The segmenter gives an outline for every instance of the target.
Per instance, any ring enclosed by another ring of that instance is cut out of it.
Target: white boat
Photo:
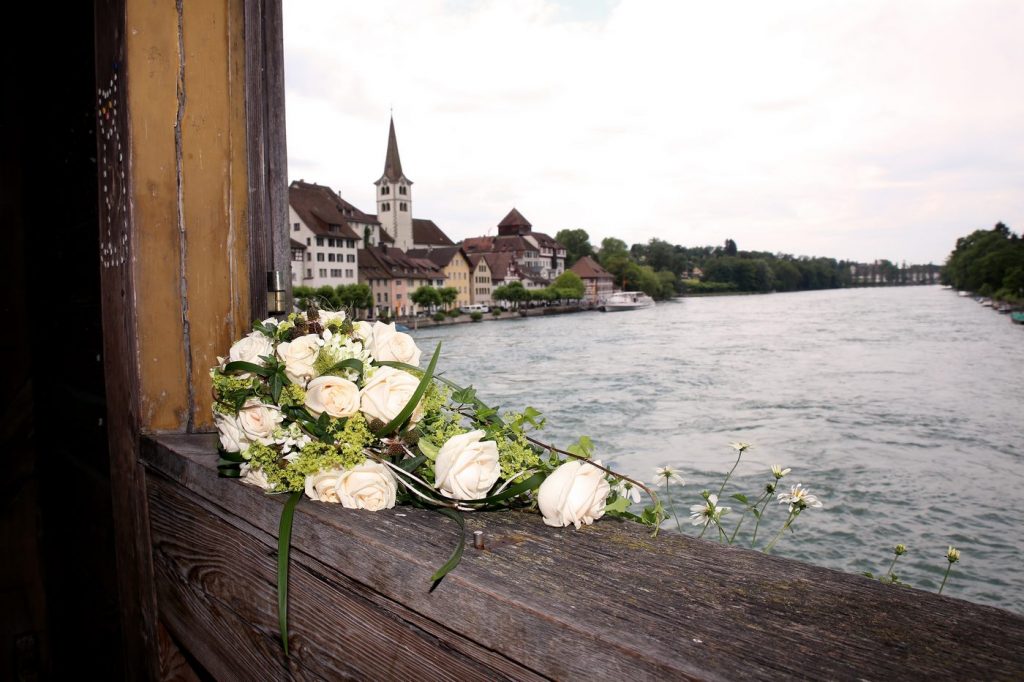
[[[636,291],[624,291],[622,292],[614,292],[604,300],[600,307],[603,312],[607,312],[632,310],[650,307],[655,305],[654,299],[642,292]]]

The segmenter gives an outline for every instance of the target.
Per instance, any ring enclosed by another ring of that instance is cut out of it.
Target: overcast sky
[[[1024,225],[1024,0],[737,1],[573,0],[357,0],[284,0],[288,151],[291,178],[328,184],[365,212],[376,213],[373,183],[383,172],[389,113],[393,110],[403,168],[413,184],[413,216],[432,219],[454,239],[490,233],[513,206],[552,237],[562,228],[585,228],[594,244],[611,235],[633,244],[655,237],[687,246],[719,244],[729,237],[746,249],[871,261],[942,262],[962,234],[1003,221],[1019,233]]]

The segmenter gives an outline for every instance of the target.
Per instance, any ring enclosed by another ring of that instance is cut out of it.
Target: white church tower
[[[411,182],[403,173],[397,145],[394,122],[391,118],[384,172],[381,178],[375,182],[377,190],[377,211],[380,224],[395,240],[395,247],[403,250],[414,249],[411,197]]]

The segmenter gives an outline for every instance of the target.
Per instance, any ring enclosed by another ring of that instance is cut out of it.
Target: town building
[[[584,299],[586,303],[596,304],[602,301],[612,293],[614,286],[614,276],[602,267],[596,260],[589,256],[583,256],[569,269],[582,279],[585,289]]]
[[[445,283],[445,273],[443,268],[426,258],[419,258],[411,256],[399,249],[385,245],[362,248],[358,251],[359,281],[370,286],[375,307],[374,317],[387,316],[395,317],[415,314],[416,308],[411,299],[411,294],[421,286],[443,287]]]
[[[493,282],[489,265],[486,259],[480,254],[468,255],[472,267],[471,276],[472,287],[471,292],[471,304],[491,306],[493,302],[492,298]]]
[[[366,232],[375,226],[379,229],[374,218],[363,213],[343,199],[329,187],[298,180],[289,185],[289,214],[292,261],[292,284],[313,287],[356,284],[359,280],[357,253]]]
[[[449,246],[429,249],[413,249],[406,252],[409,257],[427,259],[442,269],[445,276],[444,286],[455,288],[458,293],[456,308],[473,304],[472,277],[475,269],[465,251],[459,246]]]
[[[504,284],[513,279],[522,281],[527,288],[543,288],[565,271],[566,249],[548,234],[533,231],[531,223],[514,207],[498,225],[498,235],[470,238],[463,241],[462,245],[468,255],[481,254],[508,254],[510,259],[488,259],[496,285],[500,279]],[[511,267],[513,261],[516,267]],[[528,281],[533,286],[527,286]]]

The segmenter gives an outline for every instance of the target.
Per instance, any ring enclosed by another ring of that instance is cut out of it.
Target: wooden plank
[[[251,142],[247,125],[245,68],[246,60],[245,11],[247,0],[229,0],[228,20],[229,60],[229,75],[227,80],[230,122],[229,127],[229,228],[227,253],[222,264],[230,271],[231,304],[230,339],[236,340],[251,330],[252,310],[250,303],[251,290],[249,260],[250,232],[248,155]]]
[[[130,257],[138,238],[135,227],[133,162],[128,109],[127,81],[129,76],[144,80],[145,63],[138,54],[131,73],[126,68],[126,9],[124,0],[100,0],[94,4],[97,104],[97,167],[99,175],[100,269],[104,369],[111,479],[118,578],[118,588],[126,678],[133,679],[152,678],[157,675],[155,648],[155,600],[149,551],[148,521],[142,468],[137,459],[141,403],[138,353],[135,264]],[[136,123],[145,131],[147,122],[142,116]]]
[[[294,626],[290,658],[285,662],[276,633],[276,539],[251,527],[244,532],[193,501],[191,492],[154,474],[149,481],[161,617],[216,679],[258,679],[270,676],[323,679],[441,679],[452,680],[519,679],[536,677],[505,660],[500,667],[482,665],[402,616],[403,608],[389,603],[385,609],[366,596],[366,590],[332,568],[313,561],[296,562],[290,576],[291,590],[303,596],[291,601],[290,618]],[[474,652],[492,663],[498,658],[489,652]]]
[[[238,198],[233,196],[232,172],[245,174],[244,149],[232,149],[232,143],[245,139],[242,131],[232,129],[243,122],[237,120],[237,103],[232,103],[232,48],[239,49],[242,42],[230,32],[241,30],[241,22],[230,13],[241,9],[237,2],[183,3],[182,29],[183,63],[179,96],[183,104],[178,155],[181,195],[179,229],[183,254],[181,292],[185,299],[185,341],[189,349],[188,378],[178,381],[190,388],[188,431],[213,428],[211,412],[211,381],[209,370],[240,335],[233,306],[237,272],[247,255],[232,238],[244,225],[235,223]]]
[[[128,0],[126,44],[127,86],[122,82],[131,116],[131,129],[121,139],[122,154],[130,156],[130,200],[133,206],[131,251],[135,296],[129,303],[135,307],[138,350],[122,359],[140,362],[141,427],[156,430],[175,430],[187,423],[190,414],[186,333],[182,275],[183,235],[179,221],[180,163],[179,116],[183,115],[185,102],[178,80],[183,66],[179,43],[179,16],[174,3],[152,3],[141,0]]]
[[[371,515],[308,502],[299,506],[292,535],[298,564],[311,557],[327,565],[343,567],[346,577],[486,648],[494,650],[542,674],[558,678],[578,678],[600,671],[606,677],[736,679],[790,676],[837,679],[875,678],[893,674],[951,678],[1018,679],[1024,672],[1024,618],[1002,610],[915,590],[888,587],[866,578],[666,532],[654,540],[636,524],[605,521],[580,531],[546,528],[537,515],[506,513],[471,515],[467,527],[485,531],[491,550],[468,550],[461,566],[433,592],[427,592],[429,574],[450,552],[455,524],[429,512],[403,508]],[[167,436],[147,446],[145,460],[151,466],[272,536],[282,500],[233,481],[215,478],[212,439]]]

